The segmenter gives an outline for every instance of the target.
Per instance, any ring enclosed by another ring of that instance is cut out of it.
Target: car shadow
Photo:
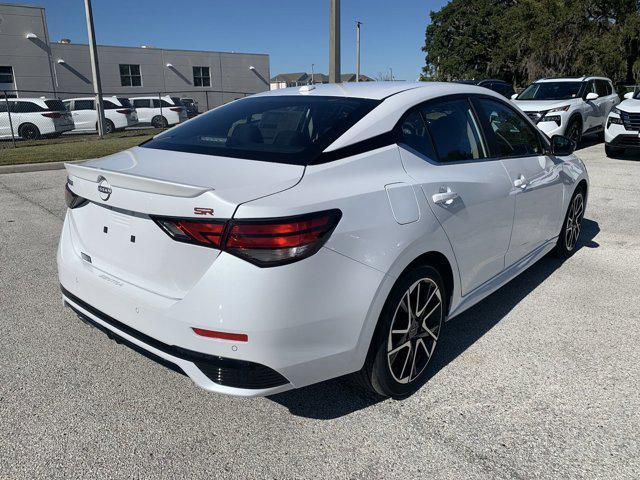
[[[433,377],[496,325],[501,320],[529,294],[562,265],[563,261],[548,255],[520,275],[479,303],[447,323],[433,360],[430,364],[426,381]],[[352,376],[346,376],[306,387],[270,396],[269,399],[285,407],[294,415],[314,419],[326,420],[338,418],[379,403],[384,399],[361,389],[353,381]],[[598,248],[599,244],[594,240],[600,231],[598,223],[592,220],[584,219],[580,238],[576,251],[585,248]]]

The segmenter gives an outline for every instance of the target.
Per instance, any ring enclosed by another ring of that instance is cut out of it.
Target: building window
[[[120,64],[119,67],[120,68],[121,86],[142,86],[142,80],[140,70],[140,66],[131,64]]]
[[[12,67],[10,66],[0,66],[0,83],[13,83],[13,74]]]
[[[194,86],[201,87],[208,87],[211,85],[210,78],[210,71],[209,67],[194,66],[193,69]]]

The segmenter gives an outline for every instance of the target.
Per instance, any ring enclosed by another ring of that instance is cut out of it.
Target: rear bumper
[[[273,394],[293,388],[284,377],[268,367],[250,362],[225,358],[194,351],[163,343],[112,318],[83,301],[61,286],[63,300],[82,320],[96,327],[118,342],[134,348],[141,348],[152,356],[179,368],[200,386],[208,390],[242,396],[256,396]]]
[[[242,396],[260,396],[300,387],[356,371],[362,366],[369,342],[367,325],[377,320],[379,313],[372,306],[386,277],[380,272],[326,248],[302,261],[279,267],[263,269],[223,252],[189,290],[178,298],[170,298],[117,277],[84,260],[72,239],[69,214],[62,229],[58,253],[58,274],[65,302],[83,316],[136,346],[179,367],[198,385],[210,391]],[[245,383],[218,382],[219,362],[241,364],[254,373]],[[206,338],[195,334],[191,327],[248,335],[248,342]],[[287,380],[284,384],[256,383],[256,375],[264,381],[266,377]],[[206,362],[199,361],[200,355],[206,356]]]

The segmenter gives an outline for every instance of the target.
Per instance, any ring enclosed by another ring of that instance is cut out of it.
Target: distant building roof
[[[295,82],[301,82],[306,80],[309,75],[305,72],[297,72],[295,73],[287,73],[279,74],[275,76],[271,79],[271,82],[288,82],[286,83]]]
[[[301,83],[306,82],[310,83],[313,76],[313,83],[328,83],[329,79],[328,75],[322,73],[316,72],[312,74],[305,72],[298,72],[294,73],[284,73],[274,76],[271,80],[272,83]],[[356,82],[356,73],[346,73],[341,75],[341,82],[345,83],[348,82]],[[360,74],[360,81],[374,81],[372,78],[362,74]]]

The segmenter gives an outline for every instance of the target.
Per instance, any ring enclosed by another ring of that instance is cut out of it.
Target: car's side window
[[[428,125],[438,158],[441,162],[447,162],[478,159],[487,157],[487,151],[474,115],[469,102],[465,97],[460,99],[446,100],[425,105],[422,109],[423,116]]]
[[[133,101],[134,108],[149,108],[150,103],[148,99],[138,99]]]
[[[93,110],[95,109],[94,104],[94,100],[76,100],[74,103],[74,111],[85,110]]]
[[[608,88],[607,90],[608,83],[607,81],[598,79],[597,81],[596,79],[596,92],[600,97],[604,97],[608,95],[609,95]]]
[[[539,137],[534,128],[517,112],[503,103],[494,100],[483,98],[473,99],[477,108],[481,123],[494,156],[501,157],[516,157],[542,154],[543,149]]]
[[[431,140],[422,116],[419,111],[415,110],[405,117],[400,126],[400,141],[408,146],[421,153],[429,158],[436,158]]]

